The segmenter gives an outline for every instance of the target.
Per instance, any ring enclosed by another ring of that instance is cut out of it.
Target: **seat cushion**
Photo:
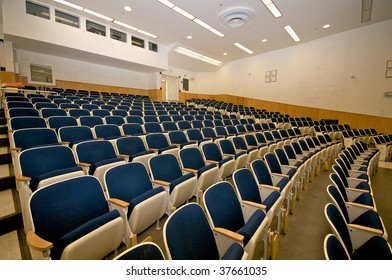
[[[150,154],[155,154],[155,152],[151,150],[147,151],[144,151],[140,152],[130,155],[130,159],[132,160],[138,157]]]
[[[383,226],[379,216],[376,212],[372,211],[366,211],[361,215],[351,222],[351,223],[365,226],[372,228],[378,229],[382,231],[384,231],[383,228]]]
[[[242,228],[241,228],[236,232],[244,236],[244,245],[246,245],[253,236],[262,222],[266,216],[264,212],[263,211],[259,209],[260,210],[256,210]]]
[[[163,187],[161,186],[152,189],[136,197],[129,201],[128,212],[128,219],[131,214],[133,210],[137,205],[151,197],[152,197],[161,192],[163,192],[165,191]]]
[[[59,176],[65,174],[79,171],[83,171],[82,167],[78,166],[74,166],[76,167],[65,168],[57,170],[55,170],[42,174],[31,180],[30,185],[30,187],[33,191],[37,189],[37,187],[40,181],[57,176]]]
[[[202,167],[198,170],[198,177],[203,173],[217,166],[214,164],[208,164]]]
[[[267,198],[262,201],[262,205],[263,204],[267,206],[266,211],[268,212],[275,203],[280,197],[280,193],[277,191],[273,191]]]
[[[95,171],[98,167],[113,163],[123,161],[125,160],[121,158],[110,158],[112,159],[108,159],[97,162],[91,165],[89,171],[90,175],[93,175]]]
[[[382,237],[378,236],[375,236],[371,238],[366,242],[359,248],[354,252],[352,254],[351,259],[356,260],[390,260],[392,259],[392,255],[389,247],[387,243]]]
[[[238,243],[233,243],[227,250],[222,258],[224,260],[241,260],[244,253],[244,250],[242,246]]]
[[[228,157],[227,157],[223,159],[219,162],[219,167],[220,167],[226,163],[232,160],[234,158],[230,156]]]
[[[104,214],[89,221],[61,237],[58,241],[53,241],[53,247],[51,250],[51,255],[52,259],[60,259],[63,251],[68,245],[98,228],[119,217],[120,217],[120,213],[116,210],[112,211]]]
[[[193,173],[188,173],[170,182],[171,183],[170,188],[170,194],[174,189],[175,187],[184,182],[195,176],[195,174]]]

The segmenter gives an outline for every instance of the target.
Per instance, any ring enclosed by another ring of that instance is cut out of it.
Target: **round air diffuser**
[[[219,21],[222,26],[232,28],[239,28],[244,26],[251,22],[251,21],[253,17],[253,13],[249,9],[241,8],[234,8],[225,12],[219,17]]]

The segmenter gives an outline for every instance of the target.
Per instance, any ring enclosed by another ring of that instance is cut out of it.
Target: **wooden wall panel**
[[[380,133],[385,133],[392,134],[392,118],[387,118],[375,116],[352,113],[314,108],[287,104],[256,99],[236,96],[225,94],[221,95],[203,94],[186,93],[180,92],[180,99],[183,103],[188,99],[192,98],[209,99],[231,103],[238,105],[242,104],[243,106],[254,107],[257,109],[264,109],[268,111],[277,112],[290,115],[290,117],[309,117],[314,120],[329,119],[338,120],[339,123],[344,124],[349,124],[351,128],[375,128]]]

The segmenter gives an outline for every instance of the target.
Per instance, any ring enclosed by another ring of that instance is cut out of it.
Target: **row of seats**
[[[325,237],[324,242],[324,251],[326,259],[331,260],[379,260],[383,259],[392,260],[392,252],[387,233],[381,217],[378,213],[371,182],[372,177],[377,171],[379,158],[381,153],[378,149],[368,149],[367,145],[361,141],[356,141],[344,149],[336,159],[333,167],[333,171],[330,175],[331,184],[327,186],[327,192],[331,199],[331,202],[326,204],[324,213],[332,232]]]

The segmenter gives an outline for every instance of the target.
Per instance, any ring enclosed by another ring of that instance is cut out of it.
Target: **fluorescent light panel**
[[[235,45],[235,46],[250,54],[254,54],[252,53],[254,52],[244,46],[237,42],[233,44]]]
[[[212,64],[216,66],[219,66],[223,63],[220,61],[216,60],[204,55],[198,53],[187,49],[182,47],[179,47],[175,49],[176,52],[182,54],[199,60],[204,62]]]
[[[285,28],[285,29],[288,33],[293,39],[294,41],[299,42],[300,40],[299,36],[296,34],[292,27],[288,25],[288,26],[283,27]]]
[[[124,27],[134,31],[137,31],[137,28],[130,25],[124,23],[117,20],[115,20],[112,22],[116,24]]]
[[[83,12],[85,12],[92,15],[103,19],[108,21],[113,22],[114,19],[111,18],[106,16],[90,10],[85,8],[84,7]]]
[[[275,18],[281,17],[282,15],[282,14],[276,6],[271,0],[261,0],[268,10],[273,14]]]
[[[83,10],[83,7],[77,5],[69,2],[68,1],[60,0],[54,0],[52,1],[60,3],[62,4],[73,8],[81,11]]]
[[[166,0],[156,0],[161,3],[180,14],[185,17],[196,23],[206,29],[218,36],[220,37],[224,37],[225,35],[217,30],[213,28],[204,22],[193,15],[189,13],[181,8],[177,6],[171,2]]]

